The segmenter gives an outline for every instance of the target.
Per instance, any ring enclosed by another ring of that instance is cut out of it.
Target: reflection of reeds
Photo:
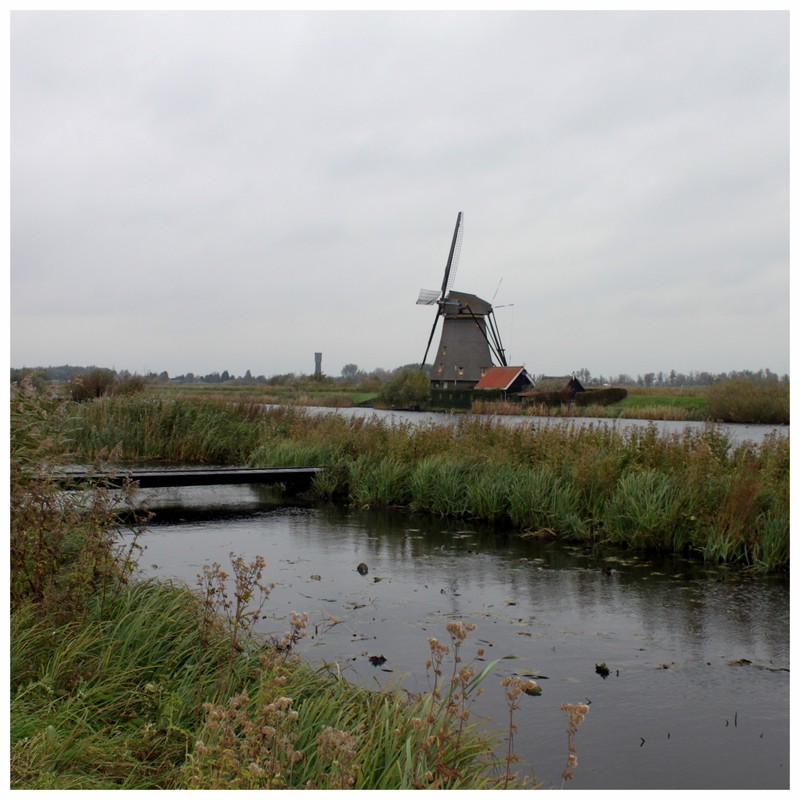
[[[736,561],[772,569],[788,564],[789,437],[770,436],[758,444],[736,444],[715,428],[661,437],[656,427],[616,429],[598,425],[506,425],[488,418],[462,417],[450,425],[393,426],[378,419],[352,419],[333,414],[311,415],[301,409],[281,408],[266,410],[177,401],[170,403],[132,398],[111,398],[74,408],[72,420],[80,448],[88,458],[119,443],[124,458],[267,466],[321,466],[327,469],[313,483],[317,496],[372,507],[403,506],[433,515],[470,517],[523,531],[549,530],[562,536],[677,552],[694,552],[709,560]]]

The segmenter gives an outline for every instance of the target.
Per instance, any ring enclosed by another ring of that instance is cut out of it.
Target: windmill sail
[[[441,293],[442,299],[445,299],[454,281],[461,249],[461,245],[463,237],[463,212],[459,212],[457,218],[456,224],[444,276]]]
[[[416,303],[420,305],[432,305],[436,304],[440,296],[440,292],[437,290],[421,289]]]

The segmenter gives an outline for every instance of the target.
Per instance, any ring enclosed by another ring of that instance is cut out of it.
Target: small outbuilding
[[[533,380],[523,366],[495,366],[486,370],[479,382],[474,386],[475,390],[492,390],[500,393],[504,397],[510,394],[517,394],[530,389],[533,385]]]

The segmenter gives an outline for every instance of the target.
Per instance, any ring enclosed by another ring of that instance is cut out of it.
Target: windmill
[[[506,366],[505,353],[500,339],[491,304],[475,295],[454,291],[450,288],[454,282],[463,234],[463,212],[459,212],[440,291],[421,289],[416,303],[422,305],[437,305],[436,314],[422,363],[426,362],[435,333],[439,318],[443,320],[441,338],[430,376],[431,386],[445,386],[451,381],[466,388],[473,386],[479,381],[486,370],[495,365]]]

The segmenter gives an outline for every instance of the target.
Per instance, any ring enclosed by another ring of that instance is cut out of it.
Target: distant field
[[[291,386],[239,384],[226,383],[217,385],[211,384],[157,384],[150,390],[164,397],[178,398],[177,397],[207,400],[216,399],[228,402],[336,406],[344,407],[373,401],[379,395],[375,392],[365,392],[343,389],[318,389]]]
[[[706,420],[775,424],[789,424],[789,383],[756,383],[745,381],[730,381],[711,386],[693,387],[625,387],[628,393],[626,398],[612,405],[529,407],[522,413],[569,417],[574,415],[647,419],[690,420]],[[359,391],[357,387],[336,384],[320,385],[311,381],[300,381],[286,385],[225,383],[221,384],[151,384],[147,391],[165,398],[187,398],[244,404],[319,406],[341,408],[370,404],[378,399],[378,392]],[[522,410],[517,403],[501,401],[490,403],[478,403],[473,409],[478,413],[501,414],[517,414]]]

